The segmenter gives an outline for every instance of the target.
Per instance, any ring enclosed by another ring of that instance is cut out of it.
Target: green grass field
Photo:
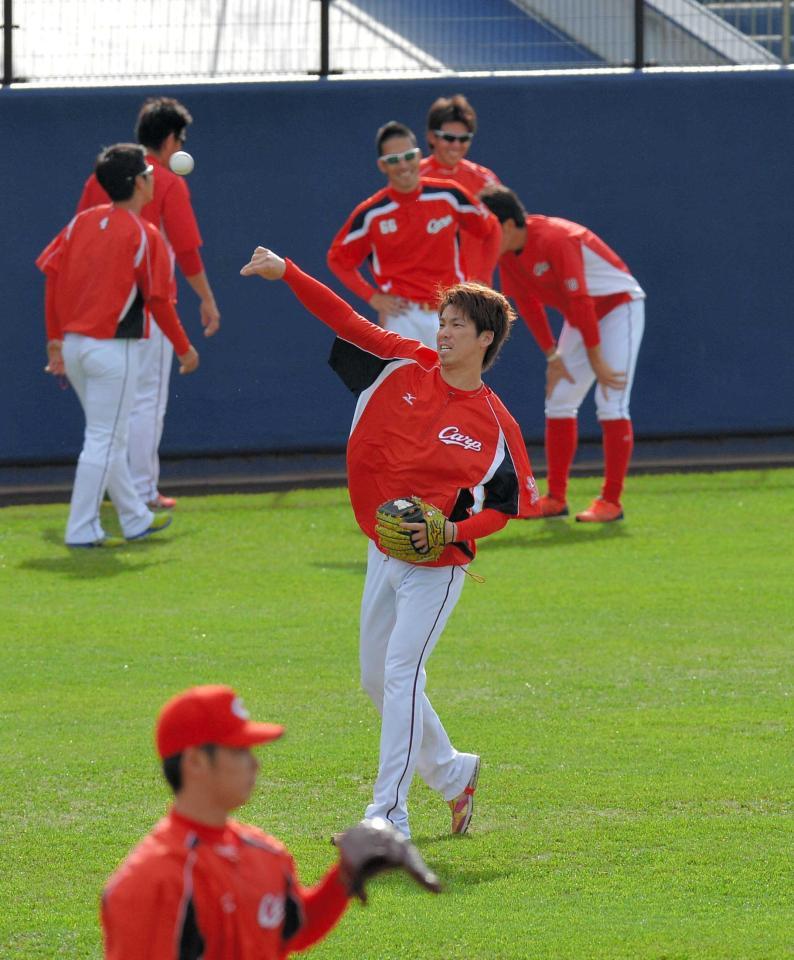
[[[449,837],[446,805],[417,780],[410,799],[414,838],[447,885],[445,894],[431,898],[397,875],[375,881],[367,909],[354,905],[331,936],[310,953],[317,958],[464,960],[630,960],[766,960],[794,955],[792,772],[792,706],[794,470],[632,477],[625,524],[591,527],[564,521],[514,523],[482,545],[474,568],[487,582],[469,584],[429,665],[428,692],[458,747],[484,756],[477,808],[467,837]],[[286,723],[287,737],[262,749],[261,786],[241,815],[282,839],[293,851],[305,883],[317,879],[334,857],[328,836],[360,818],[376,771],[378,722],[357,681],[357,615],[366,549],[342,490],[181,499],[173,527],[163,537],[119,550],[68,552],[62,545],[64,505],[0,509],[0,958],[98,958],[101,950],[96,907],[103,880],[168,805],[151,743],[154,714],[168,695],[196,682],[227,682],[239,689],[255,717]],[[598,489],[595,480],[576,480],[570,505],[581,509]]]

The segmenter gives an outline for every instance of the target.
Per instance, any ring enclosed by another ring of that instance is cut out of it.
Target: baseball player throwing
[[[366,352],[372,359],[369,384],[360,384],[361,368],[353,370],[357,388],[362,387],[353,419],[347,453],[349,494],[358,525],[369,539],[367,571],[361,607],[360,661],[362,686],[382,716],[379,770],[366,818],[383,817],[409,837],[407,794],[415,771],[451,805],[453,833],[465,833],[471,818],[480,762],[478,755],[456,751],[425,693],[426,664],[461,593],[467,566],[474,556],[476,540],[502,529],[509,518],[528,514],[535,495],[534,480],[519,427],[495,394],[481,380],[482,373],[495,361],[514,317],[504,296],[479,284],[463,283],[446,290],[440,299],[437,350],[368,322],[322,284],[267,249],[258,247],[241,274],[273,280],[283,278],[306,308],[335,331],[342,342]],[[405,523],[419,562],[427,559],[430,529],[441,549],[437,559],[414,563],[396,559],[385,550],[376,528],[377,509],[388,500],[408,506],[411,495],[433,505],[433,521]],[[336,370],[345,378],[346,368],[340,354]]]
[[[540,518],[567,516],[569,511],[566,498],[569,473],[577,447],[577,417],[580,404],[596,380],[595,405],[602,432],[605,475],[600,497],[575,517],[580,522],[609,522],[623,519],[621,496],[633,448],[633,433],[629,410],[630,394],[644,326],[644,292],[621,258],[586,227],[558,218],[527,214],[515,193],[504,186],[492,186],[483,191],[482,199],[503,224],[500,269],[503,292],[512,298],[547,359],[546,414],[546,452],[548,472],[548,493],[537,502],[533,516]],[[555,307],[566,318],[558,342],[554,340],[544,307]]]
[[[377,310],[381,326],[434,347],[438,328],[437,307],[439,290],[466,279],[460,256],[458,230],[471,236],[482,249],[483,276],[472,277],[486,282],[493,272],[499,252],[499,227],[495,219],[468,191],[451,181],[420,178],[421,151],[412,130],[392,120],[377,132],[378,167],[388,180],[387,186],[357,206],[332,242],[327,258],[329,267],[343,284]],[[368,257],[377,290],[363,277],[359,268]]]

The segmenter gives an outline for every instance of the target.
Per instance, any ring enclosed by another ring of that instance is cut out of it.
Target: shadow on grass
[[[474,838],[444,834],[429,839],[437,845],[432,858],[433,869],[437,871],[446,890],[458,885],[469,886],[505,878],[510,875],[510,869],[496,869],[493,862],[475,856],[465,860],[456,859],[452,860],[444,860],[445,847],[452,847],[472,841]]]
[[[113,577],[123,574],[136,573],[148,567],[159,565],[162,561],[153,559],[152,550],[159,550],[166,542],[153,539],[147,539],[138,543],[113,548],[71,549],[64,546],[61,529],[49,528],[42,533],[42,538],[46,543],[57,546],[61,552],[57,557],[32,558],[18,564],[18,569],[60,574],[75,579],[95,579]],[[142,555],[148,554],[150,558],[145,562],[127,563],[131,551],[139,555],[135,561],[143,559]]]
[[[631,536],[630,529],[621,523],[593,524],[585,524],[567,523],[557,519],[549,520],[512,521],[522,525],[521,529],[527,529],[527,535],[505,537],[488,541],[484,549],[491,550],[519,547],[540,548],[578,546],[595,541],[622,540]]]

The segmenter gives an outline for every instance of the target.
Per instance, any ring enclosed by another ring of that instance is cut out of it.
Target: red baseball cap
[[[205,685],[191,688],[173,697],[163,707],[158,716],[156,727],[156,742],[159,755],[164,758],[180,753],[187,748],[211,744],[236,748],[250,746],[275,740],[283,734],[285,727],[275,724],[252,722],[240,698],[231,687],[220,685]]]

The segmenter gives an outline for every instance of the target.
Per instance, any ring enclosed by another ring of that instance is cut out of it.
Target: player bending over
[[[366,901],[365,882],[383,869],[400,868],[434,893],[441,889],[437,879],[427,868],[415,848],[383,820],[355,826],[338,837],[339,860],[314,887],[305,889],[298,880],[293,858],[280,842],[260,830],[228,818],[230,812],[245,803],[254,789],[259,764],[250,747],[277,739],[284,731],[279,725],[252,722],[240,699],[230,687],[212,685],[191,688],[171,699],[159,713],[155,738],[166,778],[175,795],[173,806],[109,879],[102,898],[102,919],[106,960],[280,960],[324,938],[345,911],[351,894]]]
[[[595,405],[602,432],[604,457],[604,480],[600,496],[575,516],[578,522],[610,523],[624,518],[621,496],[633,448],[633,429],[628,406],[644,325],[644,292],[621,258],[587,227],[556,217],[527,214],[517,195],[508,188],[498,184],[484,189],[482,199],[502,223],[501,257],[499,261],[502,289],[514,302],[547,358],[545,439],[548,493],[538,501],[531,517],[536,519],[568,516],[567,485],[578,442],[578,408],[595,382]],[[556,343],[544,308],[550,305],[565,316],[562,330]]]
[[[349,492],[357,522],[370,541],[361,610],[360,660],[362,685],[382,716],[379,769],[367,818],[384,817],[409,837],[407,794],[415,771],[451,805],[453,833],[465,833],[471,817],[481,758],[456,751],[425,693],[426,664],[461,593],[467,566],[474,556],[476,540],[502,529],[510,517],[527,515],[537,493],[519,427],[493,391],[482,382],[481,375],[495,361],[515,315],[502,295],[484,286],[469,282],[450,287],[440,298],[437,350],[368,322],[321,283],[267,249],[258,247],[241,273],[273,280],[283,278],[304,306],[338,334],[333,366],[350,387],[360,391],[347,449]],[[394,552],[414,560],[396,559],[378,539],[376,516],[379,506],[391,500],[392,512],[411,511],[413,495],[425,502],[423,519],[402,527],[408,548]]]

